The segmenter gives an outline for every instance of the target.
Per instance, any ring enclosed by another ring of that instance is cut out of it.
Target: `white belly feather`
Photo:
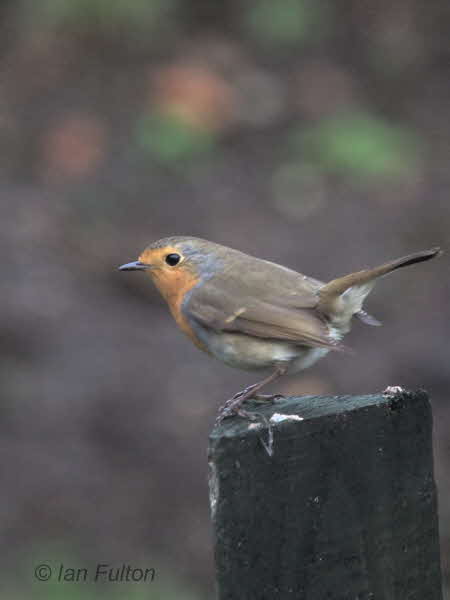
[[[327,348],[311,348],[300,346],[287,342],[263,339],[236,333],[222,333],[218,335],[213,332],[208,332],[208,348],[213,355],[230,366],[244,370],[262,370],[271,369],[281,364],[285,364],[288,368],[288,373],[295,373],[309,367],[329,352]]]

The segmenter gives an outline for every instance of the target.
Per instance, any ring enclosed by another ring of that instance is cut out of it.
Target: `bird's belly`
[[[305,369],[311,366],[321,358],[328,354],[329,349],[325,348],[311,348],[303,347],[302,352],[296,359],[292,361],[289,365],[288,373],[296,373]]]
[[[270,369],[283,364],[288,367],[288,372],[294,373],[310,366],[329,351],[320,348],[309,348],[281,341],[258,338],[237,333],[217,333],[210,330],[207,335],[207,341],[202,337],[202,341],[206,342],[209,352],[223,362],[232,367],[244,370],[259,370]]]

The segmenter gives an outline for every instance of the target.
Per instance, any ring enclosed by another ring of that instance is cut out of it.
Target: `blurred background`
[[[380,283],[365,305],[385,326],[373,329],[357,322],[347,341],[356,351],[354,356],[333,354],[306,372],[276,384],[283,394],[372,393],[393,384],[429,390],[435,417],[435,450],[444,576],[450,578],[450,418],[449,319],[450,173],[448,167],[450,100],[449,55],[450,5],[442,0],[428,3],[418,0],[361,1],[247,0],[225,2],[158,0],[3,0],[0,5],[0,197],[2,202],[1,419],[0,547],[8,598],[123,598],[202,600],[213,598],[214,580],[207,484],[207,438],[220,403],[254,379],[254,375],[232,370],[202,354],[179,333],[157,293],[142,274],[118,273],[116,266],[136,259],[145,244],[170,234],[195,235],[238,248],[324,280],[439,244],[448,250],[442,259],[399,272]],[[84,568],[103,562],[155,567],[155,583],[105,586],[33,583],[33,567],[42,562]]]

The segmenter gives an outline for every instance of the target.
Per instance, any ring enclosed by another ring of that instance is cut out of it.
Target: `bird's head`
[[[128,263],[118,267],[122,271],[146,271],[154,281],[158,288],[165,297],[172,294],[178,288],[188,289],[200,281],[214,275],[218,268],[223,262],[223,246],[196,237],[179,236],[181,237],[171,237],[162,239],[148,245],[139,256],[137,261]]]

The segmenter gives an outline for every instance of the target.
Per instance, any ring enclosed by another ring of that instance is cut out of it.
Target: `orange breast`
[[[202,350],[208,352],[207,348],[198,338],[181,309],[185,295],[201,280],[186,269],[179,269],[175,272],[168,274],[163,271],[156,269],[150,273],[158,289],[167,302],[172,315],[180,328],[191,340],[194,344]]]

